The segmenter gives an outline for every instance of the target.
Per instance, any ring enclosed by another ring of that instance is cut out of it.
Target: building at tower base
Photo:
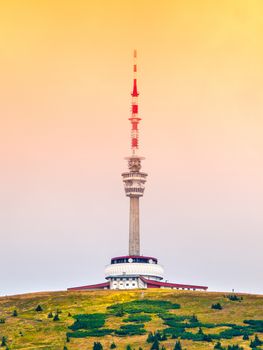
[[[131,255],[125,256],[115,257],[111,259],[111,264],[106,267],[105,272],[105,277],[107,281],[103,283],[78,287],[68,288],[69,291],[79,291],[103,289],[121,290],[155,288],[164,288],[180,290],[194,290],[204,291],[208,289],[208,287],[204,286],[173,283],[163,281],[163,270],[162,266],[158,264],[158,260],[153,257]]]

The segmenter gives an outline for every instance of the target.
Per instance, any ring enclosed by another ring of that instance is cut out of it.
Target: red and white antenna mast
[[[140,243],[139,202],[139,198],[143,196],[146,182],[147,174],[141,171],[141,162],[144,158],[139,156],[137,153],[139,146],[139,136],[138,125],[141,119],[138,116],[138,98],[139,94],[137,90],[137,65],[136,61],[137,57],[137,53],[134,49],[133,79],[132,104],[131,117],[129,118],[132,127],[131,132],[131,145],[132,155],[126,158],[128,161],[128,171],[122,174],[126,196],[130,197],[130,209],[129,232],[129,256],[140,256]]]
[[[131,94],[132,98],[132,114],[130,118],[128,119],[130,120],[132,125],[131,136],[131,146],[132,154],[135,155],[139,147],[139,134],[138,125],[141,119],[138,116],[138,98],[139,94],[137,90],[137,52],[138,51],[134,50],[133,59],[134,59],[133,68],[133,90]]]

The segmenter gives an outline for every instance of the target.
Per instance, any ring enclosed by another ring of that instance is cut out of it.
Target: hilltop
[[[0,299],[0,346],[2,337],[6,337],[8,349],[22,349],[63,350],[65,345],[67,350],[92,349],[93,342],[100,342],[104,349],[109,349],[113,342],[121,350],[126,349],[128,344],[133,348],[151,349],[154,339],[159,338],[160,347],[173,350],[175,342],[180,339],[183,349],[214,349],[215,344],[220,341],[223,347],[233,344],[239,344],[244,349],[251,349],[249,346],[256,334],[263,340],[263,296],[246,294],[228,295],[223,293],[182,291],[159,289],[148,290],[114,291],[62,292],[48,292],[2,297]],[[210,308],[214,304],[215,309]]]

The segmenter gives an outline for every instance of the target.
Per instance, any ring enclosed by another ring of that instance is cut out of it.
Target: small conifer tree
[[[243,340],[249,340],[249,336],[246,332],[243,336]]]
[[[53,314],[54,313],[50,312],[49,311],[48,318],[53,318]]]
[[[193,314],[190,319],[191,324],[192,323],[196,323],[199,322],[199,321],[196,315]]]
[[[180,341],[176,341],[174,348],[174,350],[182,350],[182,347]]]
[[[217,342],[214,347],[214,349],[221,350],[222,348],[221,343],[219,342]]]
[[[115,343],[113,341],[110,346],[110,349],[115,349],[117,347]]]
[[[126,350],[132,350],[132,349],[130,345],[127,345]]]
[[[158,337],[156,337],[151,347],[151,350],[159,350],[159,340],[156,338]]]
[[[103,347],[101,343],[99,342],[94,342],[93,346],[93,350],[103,350]]]
[[[152,343],[153,342],[155,338],[152,332],[149,332],[148,335],[147,339],[147,343]]]
[[[44,310],[42,308],[41,305],[38,305],[35,310],[36,312],[40,312]]]
[[[59,321],[60,319],[58,314],[56,313],[53,319],[53,321]]]
[[[7,339],[4,335],[2,338],[1,345],[1,347],[3,347],[7,346]]]
[[[12,317],[17,317],[18,315],[18,314],[17,310],[14,310],[12,315],[14,316]]]
[[[202,328],[200,326],[197,334],[202,335],[204,334]]]

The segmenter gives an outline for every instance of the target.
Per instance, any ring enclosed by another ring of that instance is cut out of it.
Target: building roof
[[[163,287],[172,288],[176,288],[195,289],[199,289],[206,290],[209,288],[206,286],[199,286],[195,285],[179,284],[174,283],[162,282],[148,279],[144,278],[146,277],[140,276],[140,278],[142,281],[148,285],[150,285],[157,288]]]
[[[121,256],[113,257],[111,260],[111,261],[119,259],[123,259],[136,258],[146,259],[150,260],[151,259],[155,261],[157,261],[157,258],[148,256],[138,255],[129,255],[125,256]]]
[[[68,288],[67,290],[70,291],[87,290],[92,289],[100,289],[109,288],[110,284],[110,282],[105,282],[103,283],[91,285],[89,285],[77,287]]]

